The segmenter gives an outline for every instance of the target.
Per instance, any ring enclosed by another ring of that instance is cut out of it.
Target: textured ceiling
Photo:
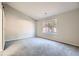
[[[44,18],[52,16],[65,12],[78,8],[79,8],[79,3],[77,2],[8,2],[7,4],[12,7],[27,15],[33,18],[34,19],[38,20]]]

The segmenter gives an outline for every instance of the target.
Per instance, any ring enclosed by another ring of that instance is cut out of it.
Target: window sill
[[[49,32],[50,33],[45,33],[43,34],[52,35],[57,33],[55,32],[51,33]]]

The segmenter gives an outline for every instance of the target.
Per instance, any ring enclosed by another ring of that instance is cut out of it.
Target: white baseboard
[[[35,36],[31,37],[19,38],[20,39],[17,38],[6,40],[6,42],[9,41],[19,40],[31,38],[35,38],[33,37]]]

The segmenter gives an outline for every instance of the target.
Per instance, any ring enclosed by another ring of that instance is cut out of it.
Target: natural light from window
[[[51,20],[46,20],[43,24],[43,28],[42,32],[46,34],[56,34],[56,29],[57,19],[53,19]]]

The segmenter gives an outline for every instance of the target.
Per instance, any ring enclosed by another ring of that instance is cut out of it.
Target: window
[[[42,29],[43,33],[48,34],[55,34],[56,32],[56,27],[57,19],[52,19],[54,20],[46,20],[43,24],[43,31]]]

